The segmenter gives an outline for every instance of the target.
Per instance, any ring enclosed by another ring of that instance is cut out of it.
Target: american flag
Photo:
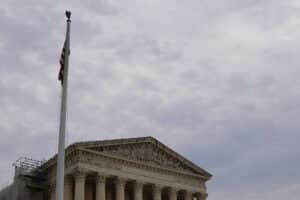
[[[61,54],[60,59],[59,63],[60,61],[60,69],[58,75],[58,80],[62,82],[60,83],[63,84],[64,71],[64,67],[66,52],[66,42],[65,40],[63,48]],[[69,53],[70,55],[70,50]]]

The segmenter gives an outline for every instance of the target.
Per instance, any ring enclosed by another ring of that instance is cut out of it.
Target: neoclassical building
[[[206,187],[206,183],[212,176],[211,174],[193,163],[152,137],[121,139],[99,141],[81,142],[71,145],[66,149],[65,172],[64,200],[205,200],[208,196]],[[32,181],[27,181],[37,188],[35,192],[31,192],[31,199],[55,200],[56,157],[55,156],[41,165],[38,169],[31,173]]]

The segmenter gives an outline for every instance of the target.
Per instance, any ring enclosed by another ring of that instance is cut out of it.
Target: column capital
[[[117,177],[116,181],[115,179],[116,187],[116,200],[125,200],[125,186],[127,179],[126,179],[122,177]]]
[[[177,200],[178,193],[179,189],[177,188],[171,187],[169,188],[170,196],[170,200]]]
[[[80,170],[76,170],[73,174],[75,179],[75,189],[74,200],[84,200],[85,188],[85,182],[86,174],[85,172]]]
[[[192,200],[193,198],[193,192],[191,191],[185,191],[185,198],[183,199],[188,200]]]
[[[196,191],[194,191],[194,194],[197,196],[201,196],[198,198],[202,199],[206,199],[208,195],[207,192],[207,190],[206,189],[201,187],[202,188],[200,188]]]
[[[144,187],[142,186],[146,183],[145,182],[137,180],[136,179],[134,183],[135,187]]]
[[[199,200],[206,200],[208,196],[208,194],[206,193],[201,192],[196,194],[199,194],[197,195],[199,198]]]
[[[174,193],[178,193],[181,189],[176,187],[169,187],[170,192]]]
[[[136,180],[134,184],[134,199],[137,200],[142,200],[143,198],[143,187],[145,183],[142,181]]]
[[[68,176],[65,176],[64,187],[64,200],[72,200],[72,190],[73,186],[72,177],[70,175],[66,175]]]
[[[128,179],[121,177],[117,177],[115,181],[116,184],[121,185],[125,185]]]
[[[77,180],[82,180],[80,179],[84,180],[86,176],[86,172],[82,171],[78,171],[80,170],[76,171],[73,173],[74,178]]]
[[[105,175],[101,173],[97,173],[96,176],[96,182],[99,183],[104,183],[106,180],[106,175]]]
[[[154,190],[158,191],[162,191],[162,190],[165,186],[161,184],[154,184],[153,186]]]
[[[70,175],[66,175],[65,178],[64,184],[67,185],[72,185],[72,176]]]
[[[106,186],[106,176],[104,174],[98,173],[96,175],[96,200],[105,200],[106,198],[105,188]]]
[[[162,193],[163,185],[157,184],[155,184],[153,190],[154,200],[161,200],[162,198]]]
[[[55,191],[56,189],[56,182],[51,182],[49,185],[49,191]]]

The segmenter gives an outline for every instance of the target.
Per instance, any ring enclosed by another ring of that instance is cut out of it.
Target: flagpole
[[[67,22],[66,35],[66,47],[64,63],[64,67],[62,85],[62,93],[61,106],[60,117],[59,138],[58,150],[57,163],[57,167],[56,188],[56,200],[63,200],[64,196],[64,173],[65,165],[64,167],[65,161],[65,135],[66,125],[67,99],[68,77],[69,51],[70,53],[70,35],[71,13],[70,11],[66,11]]]

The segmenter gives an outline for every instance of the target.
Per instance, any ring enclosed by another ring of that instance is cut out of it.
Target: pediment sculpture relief
[[[182,162],[175,157],[160,149],[155,146],[154,144],[150,143],[141,143],[139,144],[127,144],[107,146],[92,147],[88,148],[92,150],[98,151],[105,154],[110,155],[116,156],[123,157],[130,160],[139,161],[149,164],[151,164],[171,169],[179,170],[192,173],[195,173],[191,168],[187,166]]]

